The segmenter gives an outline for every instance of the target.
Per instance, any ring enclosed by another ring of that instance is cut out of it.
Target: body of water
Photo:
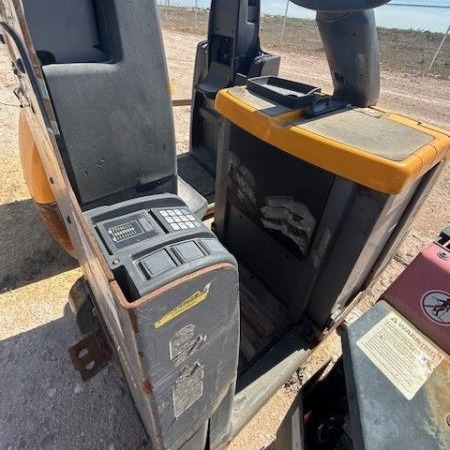
[[[440,32],[445,32],[450,24],[450,0],[393,0],[388,4],[376,9],[376,14],[377,24],[382,27],[390,28],[411,29],[416,29]],[[261,5],[262,13],[274,15],[284,15],[286,4],[286,0],[261,0]],[[315,13],[290,3],[287,16],[292,17],[314,19]],[[195,0],[169,0],[171,5],[186,6],[195,6]],[[197,0],[198,7],[203,8],[208,8],[211,2],[207,0]],[[159,4],[164,4],[165,0],[158,0]]]

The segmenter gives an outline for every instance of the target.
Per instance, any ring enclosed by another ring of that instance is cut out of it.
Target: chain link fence
[[[428,5],[419,5],[406,3],[398,4],[394,2],[384,14],[388,14],[393,11],[397,14],[400,22],[412,27],[419,26],[429,17],[433,29],[442,27],[442,31],[426,31],[418,29],[403,29],[382,27],[378,29],[381,65],[383,70],[397,71],[414,75],[423,75],[450,80],[450,5],[444,2],[437,8],[440,13],[440,23],[436,23],[436,9]],[[264,7],[261,17],[261,41],[264,48],[273,51],[286,51],[309,55],[324,52],[315,20],[289,16],[297,15],[294,4],[278,0],[280,15],[264,13]],[[159,6],[162,24],[165,29],[199,35],[199,39],[206,37],[209,13],[207,0],[183,0],[183,6],[169,0],[160,0]],[[377,22],[386,23],[381,14],[377,12]],[[395,24],[395,18],[388,15],[388,20]],[[308,17],[314,18],[314,12],[307,12]],[[410,11],[420,13],[413,16]]]

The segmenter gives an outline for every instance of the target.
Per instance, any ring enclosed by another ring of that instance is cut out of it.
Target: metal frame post
[[[432,68],[443,46],[450,32],[450,24],[446,32],[443,37],[437,50],[434,56],[428,69],[428,70],[432,70]]]

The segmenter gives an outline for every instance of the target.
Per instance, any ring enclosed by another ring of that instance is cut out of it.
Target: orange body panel
[[[22,110],[19,117],[19,147],[20,155],[24,178],[31,196],[36,203],[43,205],[55,203],[55,197],[50,187],[40,156],[25,115]]]
[[[64,250],[72,256],[76,255],[64,222],[61,216],[43,166],[38,149],[26,119],[26,115],[21,111],[19,118],[19,149],[23,173],[30,194],[37,206],[40,215],[47,228],[52,236]]]
[[[241,87],[234,87],[221,90],[216,97],[215,107],[220,114],[247,132],[275,147],[297,158],[354,182],[386,194],[398,194],[407,186],[421,177],[440,161],[446,158],[450,148],[450,137],[448,133],[396,114],[388,113],[381,114],[387,121],[403,125],[413,132],[418,132],[429,137],[429,142],[421,145],[401,161],[384,157],[303,127],[305,120],[303,110],[285,108],[275,113],[276,103],[260,97]],[[372,111],[366,107],[367,112]]]

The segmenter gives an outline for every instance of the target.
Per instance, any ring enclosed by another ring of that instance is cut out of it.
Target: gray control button
[[[200,248],[196,244],[195,242],[191,241],[187,242],[174,246],[173,248],[177,254],[183,262],[188,262],[192,260],[200,258],[204,255]]]
[[[215,239],[206,239],[201,241],[201,242],[207,249],[210,254],[214,254],[220,252],[225,252],[226,250],[225,249],[220,242]]]
[[[152,277],[154,277],[177,266],[164,249],[151,255],[145,258],[142,262],[143,265],[148,274]]]
[[[180,226],[176,224],[171,224],[172,228],[173,229],[177,231],[180,230]]]
[[[181,229],[187,229],[188,228],[186,224],[184,223],[180,223],[179,225]]]

